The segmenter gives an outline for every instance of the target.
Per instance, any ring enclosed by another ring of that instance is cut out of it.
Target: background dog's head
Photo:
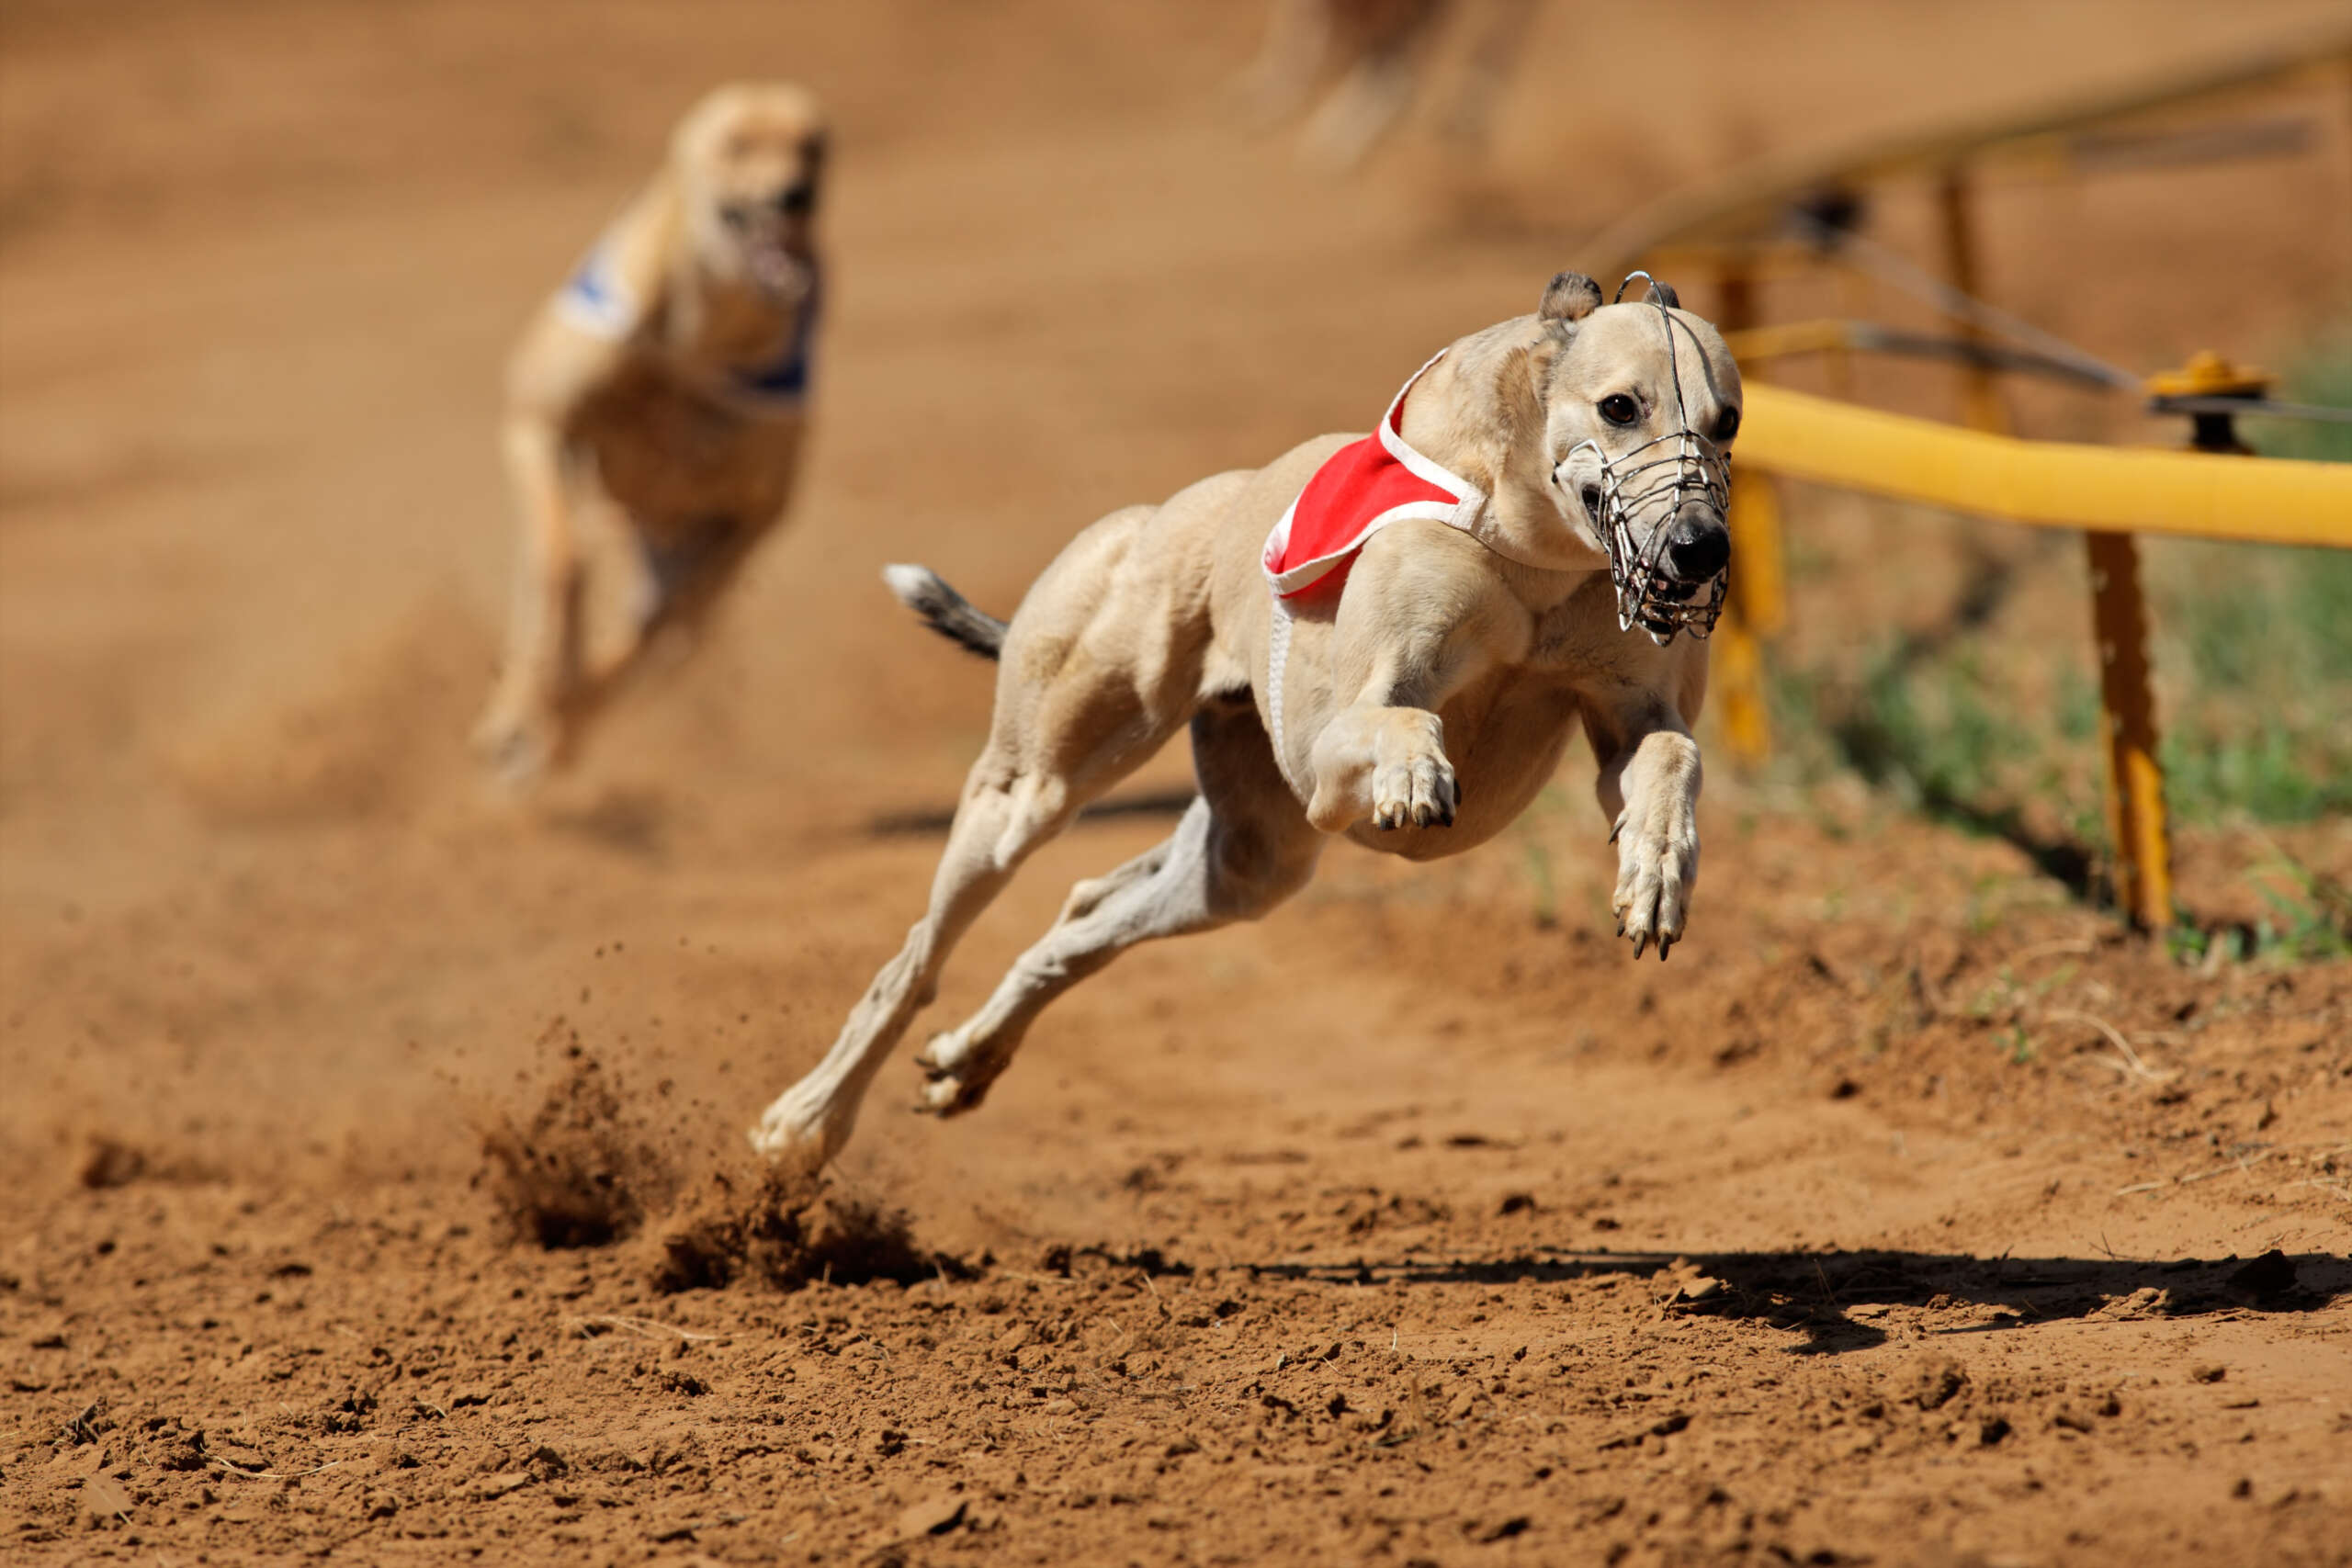
[[[1602,306],[1600,287],[1583,275],[1564,272],[1551,280],[1539,307],[1537,321],[1552,349],[1540,389],[1551,500],[1565,522],[1595,549],[1605,551],[1603,504],[1612,465],[1622,483],[1646,488],[1664,502],[1635,521],[1644,535],[1663,530],[1654,553],[1662,593],[1685,600],[1725,569],[1731,546],[1721,488],[1673,481],[1679,435],[1687,429],[1703,454],[1727,458],[1741,419],[1741,379],[1731,354],[1712,324],[1680,308],[1671,289],[1655,283],[1650,299]],[[1650,553],[1647,536],[1634,541]]]
[[[774,293],[797,302],[813,284],[813,227],[826,152],[826,126],[814,96],[789,84],[736,84],[714,89],[689,112],[673,134],[671,159],[692,243],[707,264],[727,274],[746,276]]]

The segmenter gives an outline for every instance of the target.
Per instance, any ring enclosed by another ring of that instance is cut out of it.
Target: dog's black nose
[[[1727,526],[1721,521],[1711,517],[1704,520],[1686,517],[1679,522],[1668,541],[1665,562],[1673,576],[1686,582],[1703,582],[1712,579],[1727,566],[1731,547]]]
[[[815,202],[815,188],[813,183],[802,181],[784,188],[776,197],[775,205],[779,211],[787,216],[801,216],[812,211]]]

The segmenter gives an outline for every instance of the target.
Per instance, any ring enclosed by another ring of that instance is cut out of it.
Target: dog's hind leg
[[[1040,577],[1006,635],[990,741],[966,782],[924,917],[912,927],[900,952],[877,975],[819,1065],[768,1108],[752,1139],[761,1152],[823,1164],[845,1144],[871,1079],[921,1009],[933,998],[942,968],[953,949],[1031,852],[1062,830],[1080,809],[1161,748],[1197,706],[1200,633],[1178,626],[1133,599],[1150,581],[1121,578],[1117,565],[1152,513],[1141,508],[1115,514],[1088,530]]]
[[[1031,775],[1003,776],[985,756],[966,786],[934,882],[927,912],[910,929],[900,951],[876,975],[823,1060],[769,1107],[752,1134],[753,1146],[770,1156],[799,1156],[817,1167],[830,1160],[846,1142],[873,1077],[921,1009],[933,998],[941,969],[955,946],[1031,852],[1067,826],[1078,805],[1057,782]]]
[[[961,1027],[934,1037],[919,1058],[930,1077],[922,1107],[947,1115],[976,1107],[1010,1062],[1032,1023],[1056,998],[1138,942],[1199,931],[1264,915],[1307,883],[1323,842],[1279,773],[1255,709],[1242,703],[1204,710],[1193,720],[1196,768],[1203,791],[1170,839],[1105,875],[1078,884],[1055,926],[1017,961],[987,1003]]]

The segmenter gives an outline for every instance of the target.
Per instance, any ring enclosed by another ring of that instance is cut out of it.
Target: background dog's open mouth
[[[815,270],[802,248],[795,243],[788,225],[748,204],[723,207],[722,215],[741,248],[750,271],[763,288],[786,300],[795,301],[806,297],[813,284]]]
[[[745,233],[742,243],[745,258],[754,276],[763,288],[782,298],[796,301],[808,296],[813,278],[813,270],[808,259],[792,248],[782,235],[754,231]]]

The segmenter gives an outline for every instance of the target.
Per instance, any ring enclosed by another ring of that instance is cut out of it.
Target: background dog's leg
[[[1536,0],[1487,0],[1478,33],[1441,126],[1446,138],[1469,150],[1485,146],[1488,139],[1496,106],[1502,97],[1514,67],[1519,64],[1533,18]]]
[[[1267,34],[1259,54],[1234,83],[1235,95],[1250,124],[1266,127],[1295,112],[1315,85],[1333,41],[1332,0],[1274,0],[1270,14]]]
[[[551,421],[522,416],[508,422],[503,451],[522,525],[507,649],[497,684],[474,736],[477,747],[503,777],[516,783],[535,776],[553,760],[560,741],[558,707],[567,686],[576,676],[580,651],[582,577],[564,479],[560,432]]]
[[[646,661],[646,656],[665,637],[673,637],[688,651],[766,529],[723,525],[708,538],[666,548],[638,540],[642,577],[637,601],[617,645],[605,650],[572,683],[561,705],[568,730],[580,733],[623,692]]]
[[[1339,170],[1354,166],[1412,105],[1431,44],[1446,9],[1445,0],[1359,0],[1348,7],[1357,58],[1330,95],[1310,118],[1303,134],[1303,147],[1309,157]]]
[[[1204,711],[1193,720],[1196,768],[1203,789],[1170,839],[1104,876],[1077,884],[1057,924],[1018,960],[983,1008],[961,1027],[934,1037],[920,1059],[932,1078],[924,1092],[924,1107],[944,1114],[972,1109],[1010,1061],[1032,1023],[1055,998],[1136,943],[1261,917],[1310,879],[1324,837],[1311,827],[1278,772],[1254,708]]]

